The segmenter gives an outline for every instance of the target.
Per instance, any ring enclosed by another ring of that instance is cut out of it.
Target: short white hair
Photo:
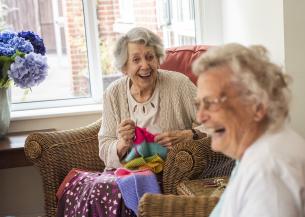
[[[284,73],[283,69],[270,61],[267,50],[265,47],[258,45],[247,47],[236,43],[233,43],[211,48],[196,60],[193,65],[193,73],[199,76],[200,74],[205,73],[208,69],[221,66],[227,66],[233,71],[233,81],[239,83],[246,93],[245,98],[247,100],[263,104],[267,109],[267,126],[270,130],[277,129],[280,127],[289,115],[289,108],[291,97],[291,93],[288,84],[291,79],[288,75]]]
[[[116,43],[114,50],[114,65],[118,70],[122,71],[123,68],[127,62],[128,58],[128,43],[135,43],[144,44],[144,45],[149,47],[153,47],[156,55],[159,60],[160,64],[162,62],[164,55],[165,57],[165,52],[163,44],[161,39],[158,35],[147,29],[143,27],[135,27],[127,32],[126,34],[120,37]]]

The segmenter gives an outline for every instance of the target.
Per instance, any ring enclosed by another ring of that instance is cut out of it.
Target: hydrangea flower
[[[48,69],[46,56],[44,56],[32,52],[28,54],[23,58],[17,56],[14,63],[11,64],[10,69],[8,73],[9,77],[13,80],[15,85],[21,88],[30,88],[41,83],[46,77],[47,75],[47,69]]]
[[[30,41],[34,48],[34,52],[37,53],[41,53],[39,54],[45,55],[46,51],[43,40],[40,36],[35,33],[31,31],[23,31],[18,33],[18,36],[23,38],[29,41]]]
[[[17,33],[8,31],[0,32],[0,88],[9,88],[13,81],[15,85],[22,88],[30,88],[42,82],[46,77],[48,68],[45,55],[46,51],[43,41],[36,33],[29,31],[26,32],[24,31]]]
[[[13,47],[12,47],[8,44],[1,42],[0,43],[0,56],[9,56],[7,57],[14,55],[16,51],[17,50]]]
[[[0,42],[6,43],[11,39],[17,36],[18,35],[14,32],[4,31],[0,33]]]
[[[11,39],[8,42],[9,45],[17,50],[19,50],[21,52],[25,53],[29,53],[34,51],[33,45],[28,41],[23,38],[19,37],[15,37]]]

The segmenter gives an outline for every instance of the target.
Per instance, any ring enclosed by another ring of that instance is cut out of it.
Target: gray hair
[[[122,71],[123,68],[127,62],[128,58],[128,43],[136,43],[143,44],[146,46],[153,47],[156,55],[159,60],[160,64],[161,63],[165,54],[164,47],[162,41],[158,35],[147,29],[142,27],[135,27],[127,32],[126,34],[120,37],[116,43],[113,54],[114,54],[114,65],[117,69]]]
[[[255,45],[248,47],[234,43],[212,48],[205,53],[196,60],[193,65],[193,72],[198,76],[211,68],[222,66],[227,66],[233,71],[233,82],[237,82],[246,91],[245,100],[253,101],[258,104],[263,104],[267,109],[267,118],[266,123],[269,130],[275,130],[282,126],[289,114],[289,106],[291,97],[291,93],[288,86],[288,81],[292,80],[286,73],[285,75],[283,69],[269,60],[267,49],[264,47],[259,45]]]

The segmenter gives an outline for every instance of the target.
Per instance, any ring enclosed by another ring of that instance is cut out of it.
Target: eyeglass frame
[[[200,100],[195,100],[194,106],[195,105],[197,112],[200,109],[202,104],[203,104],[203,108],[208,111],[213,111],[211,112],[218,111],[220,108],[221,104],[222,104],[229,98],[226,96],[216,97],[212,99],[211,100],[209,96],[205,96],[207,97],[204,97]],[[214,106],[212,105],[217,106],[213,109],[211,109],[211,106]]]

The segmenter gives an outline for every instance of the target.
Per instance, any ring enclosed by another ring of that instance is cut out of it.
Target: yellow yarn
[[[131,170],[144,169],[148,169],[155,173],[159,173],[163,170],[165,161],[157,154],[145,158],[141,157],[136,158],[124,164],[124,168],[130,169]]]

